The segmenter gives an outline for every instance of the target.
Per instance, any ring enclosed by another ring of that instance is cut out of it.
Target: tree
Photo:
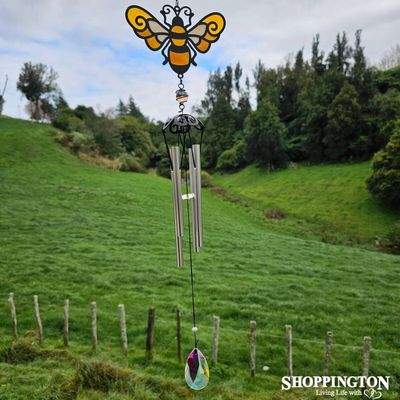
[[[224,96],[220,96],[216,102],[208,119],[206,124],[207,130],[203,140],[203,149],[204,164],[205,168],[213,169],[216,166],[219,155],[225,150],[231,148],[234,142],[235,134],[235,113],[229,101]]]
[[[5,101],[4,97],[7,86],[8,80],[8,75],[6,75],[6,77],[3,89],[0,95],[0,117],[2,114],[3,108]]]
[[[117,125],[114,120],[111,119],[104,116],[100,116],[93,120],[90,127],[97,145],[103,155],[111,157],[116,157],[121,153],[122,149],[121,141]]]
[[[357,90],[353,86],[346,81],[341,90],[328,108],[326,134],[324,138],[324,143],[326,147],[325,154],[328,160],[333,161],[344,161],[358,155],[356,145],[360,135],[359,129],[361,108],[358,102]]]
[[[127,115],[129,111],[128,108],[120,98],[119,101],[119,102],[116,108],[116,111],[118,116],[122,116]]]
[[[367,181],[367,186],[370,192],[380,201],[390,206],[400,210],[400,122],[399,120],[397,126],[395,129],[388,144],[374,156],[372,168],[373,172]]]
[[[360,104],[367,105],[377,91],[376,84],[376,69],[367,67],[367,61],[364,52],[364,48],[361,44],[361,37],[362,31],[358,29],[355,34],[355,42],[353,52],[353,61],[350,73],[350,78],[351,82],[355,87],[357,91],[359,96]]]
[[[126,153],[133,155],[139,160],[143,166],[147,166],[149,162],[156,150],[153,144],[149,133],[146,129],[146,126],[136,118],[129,116],[123,116],[116,119],[122,147]]]
[[[286,166],[287,160],[285,145],[286,127],[280,120],[278,110],[271,102],[265,99],[261,103],[257,110],[250,114],[246,120],[244,134],[247,152],[247,156],[250,162],[254,162],[271,170],[277,168]]]
[[[400,66],[400,46],[398,43],[397,45],[392,47],[384,56],[379,65],[380,68],[385,71],[390,69],[396,67]]]
[[[342,74],[347,75],[350,65],[350,59],[352,54],[352,50],[348,43],[347,35],[344,31],[341,36],[338,32],[336,39],[333,50],[329,55],[328,58],[329,69],[335,69]]]
[[[395,89],[391,89],[384,93],[377,93],[373,98],[369,105],[370,111],[368,115],[368,119],[371,132],[369,136],[370,146],[370,150],[372,154],[386,145],[390,138],[396,125],[396,121],[400,118],[400,92]]]
[[[200,113],[205,116],[210,116],[210,115],[217,103],[220,98],[223,98],[227,103],[231,104],[232,100],[233,80],[233,75],[234,75],[232,67],[229,65],[223,73],[218,68],[215,72],[211,72],[207,84],[207,89],[205,97],[196,111]]]
[[[133,117],[140,119],[144,119],[144,117],[138,106],[136,104],[132,96],[129,96],[128,102],[126,106],[128,110],[128,112],[127,114]]]
[[[31,118],[37,121],[41,120],[44,116],[40,105],[45,102],[50,102],[51,96],[59,90],[56,82],[58,75],[54,70],[41,63],[37,64],[33,64],[28,62],[23,65],[17,84],[17,89],[23,93],[31,105],[30,110]]]
[[[387,70],[379,73],[377,77],[377,83],[378,87],[381,92],[385,92],[389,90],[390,89],[396,89],[400,91],[400,66]]]
[[[253,73],[255,82],[254,85],[256,89],[257,97],[257,104],[261,104],[264,98],[268,98],[274,105],[278,106],[279,102],[279,95],[278,84],[278,71],[274,69],[266,69],[264,65],[259,61]]]
[[[305,137],[305,147],[310,159],[315,162],[319,162],[324,161],[325,153],[325,146],[324,139],[326,135],[326,128],[328,120],[328,110],[330,105],[341,89],[345,80],[345,76],[336,70],[328,70],[323,75],[311,74],[306,81],[304,86],[299,94],[298,109],[298,117],[300,126],[299,135]]]
[[[312,48],[312,53],[311,66],[314,72],[318,75],[322,75],[325,71],[326,67],[323,60],[324,60],[324,52],[320,52],[319,47],[320,34],[317,34],[316,35],[313,39]]]

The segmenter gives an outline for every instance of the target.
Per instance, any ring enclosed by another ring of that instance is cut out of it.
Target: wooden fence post
[[[256,368],[256,321],[250,321],[250,366],[251,376],[255,378]]]
[[[292,378],[293,376],[293,365],[292,346],[292,326],[290,325],[285,325],[286,333],[287,353],[287,372],[289,377]]]
[[[176,325],[177,332],[176,330],[177,340],[177,346],[178,360],[181,364],[182,360],[182,356],[181,341],[181,313],[179,309],[177,309],[176,312],[176,319],[177,327]]]
[[[324,376],[328,376],[329,374],[330,358],[333,339],[333,333],[330,331],[326,332],[325,345],[324,361],[323,374]]]
[[[212,352],[212,361],[216,364],[218,361],[219,338],[220,334],[220,318],[217,316],[213,316],[213,331]]]
[[[69,299],[65,299],[64,302],[64,323],[63,336],[64,346],[68,347],[69,345]]]
[[[96,351],[97,349],[98,344],[97,333],[97,306],[96,302],[92,302],[91,305],[91,321],[92,341],[92,347],[93,351]]]
[[[11,317],[12,321],[12,325],[13,335],[14,339],[17,339],[18,335],[17,328],[17,322],[16,309],[14,299],[14,293],[10,292],[9,295],[8,301],[10,305]]]
[[[364,337],[363,346],[363,367],[362,372],[363,376],[364,376],[368,377],[369,373],[369,359],[371,347],[371,337],[366,337],[368,336]]]
[[[121,338],[123,354],[126,356],[128,355],[128,343],[127,334],[126,321],[125,308],[124,304],[120,304],[118,305],[119,311],[119,318],[121,334]]]
[[[44,339],[43,328],[40,314],[39,299],[37,295],[35,295],[33,296],[34,306],[35,315],[37,326],[39,343],[41,345],[43,345]]]
[[[154,354],[153,353],[154,336],[155,314],[155,309],[154,307],[150,307],[148,311],[148,320],[147,329],[146,350],[146,354],[147,362],[151,362],[153,359]]]

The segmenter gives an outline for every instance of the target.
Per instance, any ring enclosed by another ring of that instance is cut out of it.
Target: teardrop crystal
[[[204,388],[208,385],[210,374],[208,366],[206,359],[200,350],[195,347],[189,355],[186,363],[185,372],[185,379],[189,387],[194,390],[200,390]]]

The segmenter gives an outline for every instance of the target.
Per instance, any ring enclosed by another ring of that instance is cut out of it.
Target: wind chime
[[[189,387],[195,390],[200,390],[207,386],[209,379],[209,369],[206,359],[198,347],[197,329],[196,322],[193,265],[193,252],[198,253],[203,244],[201,186],[201,159],[200,155],[204,129],[202,122],[194,116],[184,113],[185,105],[189,98],[183,83],[184,75],[189,69],[191,65],[197,66],[196,59],[198,53],[207,53],[213,43],[218,40],[225,27],[225,18],[219,13],[209,14],[192,27],[192,19],[194,14],[188,6],[180,7],[178,0],[174,6],[164,5],[161,11],[163,18],[163,23],[159,22],[152,14],[139,6],[130,6],[126,11],[126,19],[138,37],[143,39],[150,50],[155,51],[160,50],[164,58],[163,65],[169,64],[173,71],[177,74],[179,81],[176,99],[179,104],[179,113],[165,124],[162,131],[170,164],[172,185],[176,251],[176,262],[179,269],[184,266],[183,246],[184,232],[184,201],[187,207],[188,246],[189,254],[193,325],[192,330],[194,337],[194,348],[188,357],[185,369],[185,379]],[[183,168],[185,172],[185,194],[182,190],[182,172]],[[167,143],[169,135],[175,136],[174,146]]]

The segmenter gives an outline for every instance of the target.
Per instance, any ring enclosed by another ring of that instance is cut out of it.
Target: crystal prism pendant
[[[190,388],[196,390],[200,390],[204,388],[208,385],[210,373],[206,359],[199,349],[194,348],[188,357],[185,369],[185,379],[187,383]]]

